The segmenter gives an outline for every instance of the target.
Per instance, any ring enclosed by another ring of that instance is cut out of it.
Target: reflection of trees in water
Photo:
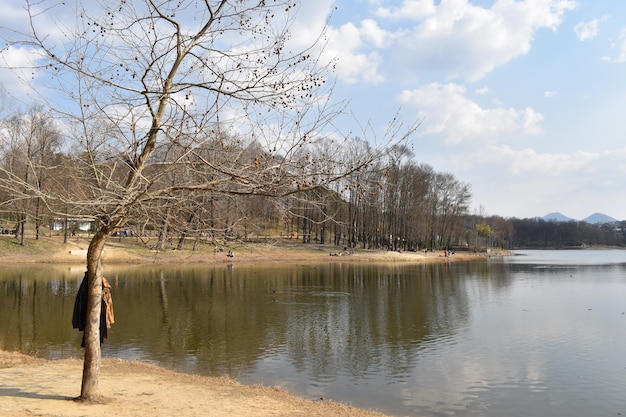
[[[420,352],[439,338],[448,337],[458,329],[464,326],[469,318],[468,282],[467,275],[488,276],[488,268],[481,268],[482,263],[475,263],[458,269],[443,265],[428,265],[364,266],[335,264],[326,269],[302,272],[303,287],[314,291],[318,287],[327,292],[328,296],[319,300],[307,293],[299,295],[298,301],[288,304],[287,324],[288,350],[298,370],[302,371],[310,366],[312,375],[332,379],[340,371],[355,376],[383,371],[395,374],[409,373],[414,367],[415,361]],[[336,297],[337,293],[349,295],[344,297]]]
[[[71,322],[74,300],[82,275],[71,274],[64,268],[47,267],[41,268],[24,267],[22,268],[3,268],[0,272],[0,349],[12,351],[20,351],[24,353],[53,358],[65,357],[64,352],[70,350],[72,338],[76,337],[80,346],[81,334],[71,329]]]
[[[432,293],[430,297],[431,305],[429,312],[429,321],[433,335],[451,336],[467,325],[472,304],[481,303],[482,297],[488,297],[495,293],[503,292],[510,284],[510,276],[506,271],[506,265],[500,262],[491,263],[483,262],[470,262],[466,263],[459,263],[443,264],[438,268],[434,268],[430,277]]]
[[[438,340],[448,338],[467,324],[471,302],[485,290],[498,291],[508,284],[501,267],[477,262],[467,264],[405,265],[366,265],[333,263],[328,265],[266,268],[221,266],[208,268],[157,268],[135,267],[116,268],[109,277],[112,284],[116,320],[103,347],[106,356],[119,356],[154,361],[183,371],[237,376],[254,367],[262,359],[278,353],[300,372],[309,372],[317,378],[331,380],[341,373],[357,378],[368,373],[388,372],[394,374],[409,373],[421,352],[434,346]],[[35,294],[33,281],[25,284],[17,278],[1,281],[0,324],[2,348],[27,351],[48,349],[44,356],[76,356],[82,354],[79,335],[71,329],[71,311],[80,278],[67,279],[60,274],[54,279],[42,279]]]

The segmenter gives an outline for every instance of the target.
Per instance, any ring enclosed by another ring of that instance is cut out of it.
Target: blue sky
[[[559,211],[570,217],[581,219],[595,212],[602,212],[618,219],[626,219],[626,126],[623,122],[626,108],[626,2],[589,0],[567,1],[562,0],[490,1],[451,0],[361,1],[326,2],[338,8],[329,21],[340,43],[357,45],[339,57],[337,96],[349,99],[356,114],[381,126],[400,108],[406,120],[418,120],[422,123],[412,142],[415,160],[429,164],[439,171],[452,173],[459,179],[472,185],[472,210],[509,217],[533,217]]]
[[[330,25],[324,56],[338,59],[333,100],[348,100],[351,111],[363,123],[370,122],[380,133],[398,110],[408,125],[419,120],[421,125],[409,144],[417,162],[432,165],[438,172],[449,172],[472,187],[472,212],[518,218],[542,216],[556,210],[579,220],[597,211],[626,221],[626,126],[623,121],[626,108],[626,2],[611,0],[341,0],[304,0],[294,27],[294,43],[304,45],[313,40],[327,21]],[[0,27],[24,18],[22,2],[4,2],[0,7]],[[14,85],[3,71],[0,80],[9,90]]]

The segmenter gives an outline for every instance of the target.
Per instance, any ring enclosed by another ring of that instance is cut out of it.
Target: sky
[[[451,0],[355,1],[327,2],[336,9],[329,22],[340,46],[337,95],[349,99],[358,117],[382,126],[399,108],[407,121],[416,120],[422,123],[411,141],[415,161],[431,165],[437,172],[450,172],[459,180],[472,185],[472,213],[521,218],[541,216],[558,211],[571,218],[582,219],[598,211],[620,220],[626,219],[626,29],[626,2],[603,0],[495,0],[489,1]]]
[[[325,55],[337,58],[333,100],[347,100],[351,112],[362,124],[369,123],[381,133],[397,113],[407,125],[419,122],[419,127],[408,143],[416,162],[430,165],[438,172],[452,173],[457,179],[472,186],[471,213],[521,218],[540,217],[556,211],[577,220],[598,212],[626,221],[626,46],[626,1],[603,0],[307,0],[300,5],[293,37],[304,44],[314,39],[319,28],[328,23]],[[0,7],[0,26],[21,16],[19,2],[4,2]],[[10,89],[11,81],[0,72],[0,82]]]

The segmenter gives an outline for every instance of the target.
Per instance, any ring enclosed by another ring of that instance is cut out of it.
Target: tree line
[[[470,214],[471,186],[460,181],[451,174],[438,172],[428,165],[416,162],[414,156],[405,145],[392,146],[377,162],[362,167],[330,185],[308,187],[319,180],[301,175],[292,179],[295,189],[302,188],[301,193],[292,193],[290,187],[283,185],[285,195],[277,198],[259,193],[240,193],[199,190],[191,192],[170,193],[156,204],[144,208],[144,215],[122,226],[154,249],[182,249],[185,242],[221,245],[236,241],[245,242],[276,238],[296,238],[302,242],[350,248],[383,249],[402,251],[435,250],[441,248],[479,250],[489,247],[509,249],[520,248],[555,248],[600,245],[622,246],[626,244],[626,222],[595,224],[579,221],[557,222],[537,218],[521,219]],[[73,195],[83,195],[94,183],[85,171],[89,155],[72,153],[51,113],[39,105],[24,111],[18,110],[0,120],[0,159],[2,166],[0,181],[6,184],[20,177],[19,186],[0,188],[1,228],[14,234],[23,245],[27,230],[31,230],[35,239],[50,231],[51,224],[60,224],[65,239],[78,229],[80,221],[91,220],[93,204],[68,204]],[[212,167],[235,163],[244,166],[256,166],[259,171],[271,172],[270,163],[280,160],[280,156],[270,156],[260,143],[222,134],[205,140],[202,148],[196,151],[201,159],[211,159],[212,164],[182,164],[161,180],[166,184],[171,181],[168,177],[200,176],[205,181],[217,181],[225,174]],[[327,164],[323,172],[332,172],[333,141],[316,142],[314,150],[317,160]],[[369,144],[357,138],[350,140],[350,147],[341,154],[342,165],[350,158],[357,160],[368,153]],[[161,155],[153,168],[156,172],[164,161],[179,159],[186,149],[172,147]],[[100,166],[112,172],[116,163],[104,160]],[[307,155],[303,155],[302,166],[307,164]],[[51,194],[67,197],[50,199]]]
[[[465,218],[467,230],[474,226],[476,236],[480,236],[482,241],[486,246],[507,249],[569,249],[596,246],[610,246],[621,247],[626,246],[626,221],[620,221],[594,224],[583,221],[574,220],[558,222],[537,217],[533,218],[504,218],[500,216],[470,215]]]
[[[294,193],[289,185],[282,185],[284,195],[280,197],[265,194],[200,189],[189,192],[171,192],[154,204],[143,208],[143,216],[128,221],[123,227],[154,249],[182,249],[185,242],[221,245],[236,241],[245,242],[276,238],[296,238],[302,242],[350,248],[383,249],[403,251],[434,250],[441,248],[479,250],[489,247],[509,249],[520,248],[556,248],[595,245],[626,246],[626,222],[592,224],[582,221],[555,222],[536,218],[522,219],[470,214],[471,186],[455,178],[452,174],[437,172],[429,165],[417,162],[407,146],[394,145],[375,163],[364,166],[329,185],[309,187],[320,180],[302,174],[294,175],[291,181],[295,189],[302,188],[302,192]],[[88,175],[90,155],[83,153],[74,154],[50,112],[38,104],[27,111],[18,110],[0,119],[0,183],[14,185],[0,188],[0,226],[5,233],[9,231],[23,244],[28,229],[35,239],[50,231],[51,224],[59,224],[66,240],[86,218],[93,226],[93,201],[70,205],[73,196],[83,196],[95,180]],[[199,176],[203,182],[218,182],[228,175],[215,168],[235,162],[241,166],[253,166],[265,173],[268,184],[272,181],[270,164],[280,160],[280,156],[270,155],[260,143],[229,135],[219,135],[204,141],[202,149],[196,150],[201,160],[211,159],[212,164],[182,164],[159,180],[165,184],[173,181],[172,177]],[[312,152],[327,165],[321,172],[333,172],[333,161],[354,158],[353,164],[370,151],[368,143],[356,137],[350,140],[350,147],[331,159],[335,145],[331,140],[317,142]],[[158,171],[165,162],[180,159],[186,149],[172,146],[161,154],[151,169]],[[114,172],[116,163],[103,160],[99,167]],[[300,163],[305,166],[310,155],[304,154]]]
[[[358,248],[401,250],[435,249],[463,244],[464,222],[471,198],[470,186],[448,173],[437,172],[429,165],[416,163],[410,149],[402,145],[391,146],[377,161],[364,165],[333,182],[320,185],[320,176],[338,172],[346,166],[355,166],[372,152],[368,143],[358,138],[349,139],[349,146],[339,149],[332,139],[320,141],[296,158],[300,167],[307,167],[309,163],[327,165],[308,175],[300,169],[275,168],[285,161],[280,155],[272,155],[259,142],[234,135],[221,134],[206,138],[190,159],[187,147],[172,145],[157,152],[149,169],[156,173],[170,162],[188,158],[187,162],[178,164],[152,186],[151,192],[155,194],[181,178],[196,177],[197,190],[169,190],[162,197],[142,206],[142,215],[134,217],[121,226],[156,249],[182,249],[184,242],[205,242],[222,245],[230,241],[250,241],[269,238],[296,237],[304,242]],[[90,172],[94,156],[84,152],[75,153],[57,125],[52,112],[39,105],[25,111],[18,110],[0,120],[0,182],[5,186],[0,188],[1,226],[12,231],[22,244],[30,229],[36,239],[50,232],[51,224],[62,224],[61,230],[66,239],[86,220],[96,227],[98,201],[87,198],[97,179]],[[251,167],[263,176],[264,187],[272,187],[273,175],[290,176],[290,182],[274,185],[281,196],[268,195],[261,189],[250,193],[240,186],[241,193],[228,189],[221,193],[219,186],[209,190],[202,188],[203,183],[229,182],[229,177]],[[125,159],[123,154],[98,158],[98,169],[106,171],[110,176],[119,176],[119,161]],[[109,190],[101,203],[116,204],[115,190]]]

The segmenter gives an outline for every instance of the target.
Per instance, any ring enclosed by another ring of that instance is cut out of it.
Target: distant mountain
[[[605,214],[599,213],[595,213],[581,220],[591,224],[606,223],[611,223],[619,221],[614,218]],[[577,220],[566,216],[559,212],[553,212],[544,216],[543,220],[549,221],[560,222],[576,221]]]
[[[543,219],[547,221],[561,222],[565,222],[575,220],[566,216],[559,212],[553,212],[544,216]]]
[[[595,213],[591,215],[582,220],[591,224],[604,223],[610,223],[617,222],[617,219],[611,217],[607,215],[600,213]]]

